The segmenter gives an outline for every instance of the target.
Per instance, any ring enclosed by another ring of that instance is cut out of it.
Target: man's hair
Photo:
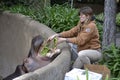
[[[93,16],[93,11],[91,7],[88,6],[80,8],[79,13],[78,11],[79,16],[81,13],[87,15]]]

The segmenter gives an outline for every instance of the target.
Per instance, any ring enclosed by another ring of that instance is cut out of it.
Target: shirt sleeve
[[[61,37],[66,38],[70,38],[76,36],[77,36],[78,32],[77,34],[79,28],[76,26],[71,29],[67,31],[65,31],[61,33],[60,34]]]
[[[78,36],[73,38],[69,38],[68,41],[78,45],[83,45],[87,43],[87,42],[91,40],[94,34],[95,28],[97,26],[93,25],[89,25],[83,29],[78,35]]]

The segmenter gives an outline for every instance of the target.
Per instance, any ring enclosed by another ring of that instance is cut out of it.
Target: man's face
[[[79,15],[80,19],[81,20],[79,21],[84,22],[88,19],[88,16],[84,15],[86,14],[80,13],[80,17]]]

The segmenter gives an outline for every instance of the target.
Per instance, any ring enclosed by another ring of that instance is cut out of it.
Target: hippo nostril
[[[25,63],[28,63],[28,58],[26,58],[22,61]]]

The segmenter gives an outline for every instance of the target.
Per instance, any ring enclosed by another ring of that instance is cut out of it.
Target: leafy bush
[[[27,16],[29,16],[34,19],[36,18],[35,14],[36,12],[29,7],[26,7],[22,5],[14,5],[16,6],[8,7],[3,7],[4,10],[8,10],[12,12],[13,13],[19,13],[23,14]]]
[[[111,71],[112,76],[115,77],[119,77],[120,75],[120,55],[119,57],[120,53],[120,48],[114,46],[116,45],[112,44],[108,49],[107,47],[103,53],[103,60],[101,62],[102,64],[107,65],[107,66]]]
[[[103,24],[100,23],[96,21],[96,25],[99,31],[100,38],[99,36],[100,40],[102,42],[103,34]],[[101,44],[102,44],[102,43],[101,43]]]
[[[120,14],[119,12],[116,16],[116,25],[118,25],[117,30],[118,31],[120,31]],[[104,15],[105,14],[101,13],[100,14],[96,16],[96,18],[102,21],[104,20]]]
[[[104,15],[105,14],[101,13],[100,14],[96,16],[96,18],[102,21],[104,20]],[[120,14],[119,12],[116,16],[116,24],[119,25],[120,25]]]
[[[105,14],[101,13],[97,15],[96,14],[96,18],[102,21],[104,20],[104,15]]]
[[[119,26],[120,24],[120,13],[118,13],[116,17],[116,22]]]
[[[21,13],[25,15],[29,16],[34,19],[40,22],[45,24],[51,28],[56,32],[60,32],[63,31],[68,30],[72,27],[76,25],[79,19],[78,14],[77,16],[78,12],[76,9],[63,6],[64,5],[55,5],[51,7],[47,6],[42,9],[43,10],[39,9],[35,10],[35,9],[28,7],[21,5],[23,6],[19,5],[16,5],[18,6],[13,6],[9,8],[8,7],[6,8],[7,7],[3,8],[6,10],[6,9],[16,13]]]
[[[60,32],[63,31],[68,30],[72,27],[76,25],[79,19],[79,17],[77,15],[78,13],[76,9],[62,6],[63,5],[54,5],[56,6],[49,7],[45,7],[44,12],[42,13],[44,13],[42,17],[38,19],[40,19],[40,23],[41,22],[47,25],[51,28],[56,32]]]

